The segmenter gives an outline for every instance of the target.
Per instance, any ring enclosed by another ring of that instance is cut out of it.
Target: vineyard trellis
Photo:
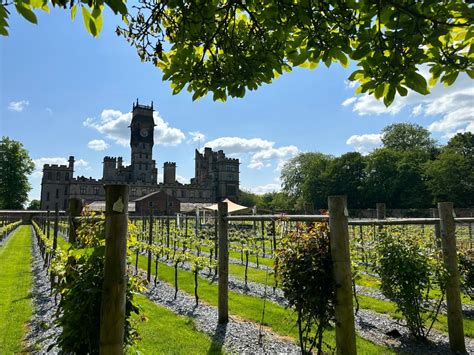
[[[229,267],[229,256],[235,261],[239,259],[245,267],[245,280],[251,262],[255,263],[257,268],[268,270],[276,262],[275,255],[284,235],[294,228],[297,223],[331,222],[331,212],[327,215],[227,215],[224,204],[220,204],[219,214],[203,216],[145,216],[127,218],[136,226],[137,242],[130,246],[136,259],[136,266],[138,270],[138,257],[144,255],[147,259],[146,277],[149,282],[153,280],[152,263],[155,262],[154,275],[154,283],[160,282],[158,274],[158,265],[162,262],[173,266],[175,270],[175,286],[178,293],[178,282],[177,271],[179,267],[186,267],[194,273],[196,305],[199,301],[198,288],[198,275],[204,272],[219,279],[219,320],[225,322],[228,317],[227,291]],[[406,218],[400,219],[386,218],[385,213],[377,214],[378,219],[349,219],[347,215],[347,206],[340,211],[346,222],[337,224],[347,235],[347,252],[344,263],[350,262],[349,254],[368,273],[373,272],[377,260],[375,246],[379,232],[383,230],[390,231],[395,228],[401,232],[408,234],[414,231],[432,239],[432,248],[438,248],[442,243],[446,266],[451,265],[451,271],[454,276],[449,279],[458,281],[448,284],[448,324],[451,347],[458,350],[463,348],[462,319],[460,300],[452,310],[453,299],[459,298],[459,274],[456,278],[453,265],[457,268],[456,249],[467,250],[473,246],[472,230],[473,218],[453,218],[452,204],[439,205],[440,217],[424,218]],[[42,250],[45,255],[45,262],[48,266],[57,251],[57,235],[73,240],[75,231],[80,223],[89,223],[94,218],[69,216],[60,217],[58,213],[37,214],[35,225]],[[352,343],[346,339],[351,335],[351,331],[345,331],[345,340],[337,340],[337,349],[343,349]],[[353,318],[352,296],[352,284],[350,284],[346,299],[351,301],[350,312]],[[1,236],[5,227],[14,229],[13,222],[5,223],[0,219]],[[351,327],[354,323],[354,318],[339,323]],[[351,281],[351,264],[345,274],[345,279]],[[275,273],[274,289],[278,286]],[[333,225],[330,229],[334,231],[338,228]],[[123,228],[119,233],[113,235],[123,235]],[[55,276],[52,269],[52,284]],[[380,204],[380,210],[384,211],[384,206]],[[223,242],[222,238],[227,238],[227,244]],[[343,353],[353,353],[354,349]],[[111,216],[106,214],[106,221]]]

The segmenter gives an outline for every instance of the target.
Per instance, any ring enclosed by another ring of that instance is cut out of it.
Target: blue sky
[[[474,130],[474,82],[462,75],[451,88],[436,87],[431,95],[425,97],[410,92],[406,98],[398,98],[388,110],[371,97],[363,96],[354,97],[354,89],[346,80],[352,71],[335,64],[329,69],[321,64],[316,70],[296,69],[254,92],[248,92],[244,99],[234,99],[223,103],[207,98],[194,102],[186,91],[172,96],[169,82],[161,81],[161,72],[149,63],[141,63],[134,49],[114,33],[117,19],[109,11],[104,14],[104,28],[98,39],[87,34],[79,15],[73,23],[67,11],[53,10],[51,14],[38,14],[39,25],[32,25],[13,13],[10,19],[10,36],[0,38],[1,87],[0,92],[0,134],[21,141],[37,164],[37,171],[29,178],[33,188],[29,198],[39,198],[42,163],[61,163],[70,155],[75,155],[77,162],[76,174],[101,178],[103,156],[123,156],[126,163],[130,160],[127,125],[132,104],[137,98],[145,105],[153,101],[157,111],[154,156],[160,171],[164,161],[176,161],[178,174],[183,181],[194,176],[194,149],[207,145],[241,159],[241,187],[260,193],[279,189],[280,168],[284,162],[300,152],[315,151],[336,155],[356,150],[366,153],[380,143],[380,129],[393,122],[414,122],[428,128],[441,144],[457,131]]]

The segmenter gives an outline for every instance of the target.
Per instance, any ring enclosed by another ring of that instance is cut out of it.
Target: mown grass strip
[[[21,226],[7,241],[5,245],[0,249],[0,353],[7,354],[19,353],[22,349],[22,340],[27,330],[27,322],[30,318],[33,311],[30,291],[32,283],[31,264],[31,231],[29,226]]]
[[[298,333],[296,325],[296,314],[291,310],[283,307],[271,302],[267,302],[265,309],[265,316],[263,324],[271,328],[277,333],[283,336],[289,336],[296,340],[298,337]],[[263,300],[262,298],[240,294],[229,290],[229,311],[231,315],[233,314],[259,324],[262,318]],[[200,299],[213,306],[217,306],[217,285],[209,282],[208,280],[199,277],[199,286],[198,291]],[[386,348],[377,345],[358,336],[357,341],[358,349],[360,353],[381,354],[393,352]],[[182,270],[178,270],[178,280],[179,290],[194,295],[194,278],[191,272]],[[158,276],[160,281],[164,281],[170,284],[174,284],[174,268],[160,262]],[[335,331],[331,329],[325,333],[325,341],[333,347],[335,346]],[[147,258],[143,256],[139,256],[139,267],[143,269],[147,268]]]
[[[146,318],[144,321],[138,320],[136,314],[133,319],[137,321],[137,329],[140,335],[141,339],[136,347],[144,354],[223,354],[222,345],[214,341],[206,334],[197,330],[194,322],[192,318],[177,315],[163,306],[158,305],[149,300],[144,295],[135,295],[138,303],[141,307],[141,315]]]

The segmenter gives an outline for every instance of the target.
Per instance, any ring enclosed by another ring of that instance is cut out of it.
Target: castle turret
[[[113,181],[115,181],[117,176],[117,172],[116,168],[117,164],[117,160],[115,157],[105,156],[103,160],[103,178],[104,182]]]
[[[163,168],[164,173],[163,182],[165,184],[174,184],[176,181],[176,163],[174,162],[165,162]]]

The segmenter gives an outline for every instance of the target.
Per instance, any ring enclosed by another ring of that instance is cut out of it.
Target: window
[[[69,180],[69,174],[67,171],[65,174],[65,180]]]
[[[199,191],[199,198],[202,198],[203,197],[202,192],[203,191]]]
[[[139,153],[139,157],[141,160],[142,156],[142,153]]]
[[[60,180],[61,179],[61,175],[60,172],[57,172],[56,175],[56,180]]]
[[[153,207],[153,201],[149,201],[149,207]]]
[[[67,195],[68,193],[68,186],[66,185],[64,190],[64,194]]]
[[[50,192],[47,192],[46,197],[46,201],[50,201]]]
[[[66,210],[67,208],[67,201],[65,198],[63,205],[63,209]]]
[[[59,198],[59,189],[56,189],[56,192],[55,197],[58,198]]]
[[[145,153],[145,159],[148,159],[148,155],[149,154]]]
[[[96,186],[92,189],[94,189],[94,195],[98,195],[99,193],[99,188],[100,187]]]
[[[132,188],[131,190],[131,194],[134,195],[136,195],[137,191],[136,188]]]
[[[148,164],[145,163],[144,166],[145,164],[145,170],[148,170]]]
[[[52,172],[50,171],[48,171],[48,180],[52,180]]]
[[[87,192],[87,187],[85,186],[80,186],[80,194],[86,194]]]
[[[142,168],[142,164],[140,162],[139,166],[139,170],[143,169]]]

